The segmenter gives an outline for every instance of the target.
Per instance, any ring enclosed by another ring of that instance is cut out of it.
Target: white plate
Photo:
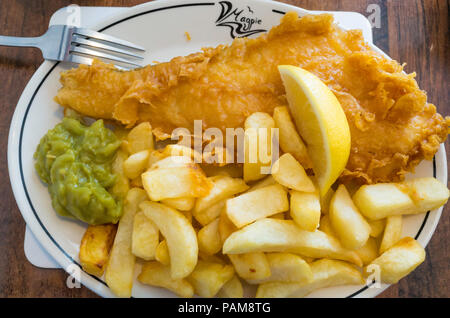
[[[45,61],[35,73],[26,87],[18,103],[11,123],[8,146],[8,164],[11,183],[18,206],[27,224],[41,244],[54,259],[68,272],[76,272],[75,277],[79,278],[83,284],[101,296],[108,297],[114,296],[103,281],[82,271],[79,265],[78,253],[80,241],[86,227],[82,223],[72,221],[59,217],[52,208],[47,189],[40,181],[34,169],[33,154],[41,137],[62,119],[62,110],[53,100],[59,86],[59,73],[71,66]],[[185,55],[196,51],[205,46],[213,46],[231,42],[231,27],[218,26],[216,21],[222,9],[222,5],[216,1],[206,2],[179,0],[166,0],[139,5],[101,22],[93,28],[118,37],[123,38],[147,48],[144,63],[149,64],[155,61],[166,61],[175,56]],[[294,10],[303,15],[309,12],[299,8],[267,0],[232,0],[227,2],[234,8],[243,9],[245,15],[261,19],[261,24],[251,29],[267,30],[279,23],[283,12]],[[421,215],[404,217],[403,234],[415,237],[422,246],[426,246],[434,231],[443,208]],[[313,293],[309,297],[374,297],[389,286],[383,284],[380,289],[357,286],[345,286],[324,289]],[[447,162],[444,148],[442,144],[432,163],[425,161],[420,164],[414,176],[434,176],[446,185],[447,177]],[[162,289],[145,286],[136,281],[133,288],[133,297],[174,297],[172,293]],[[192,40],[186,42],[185,31],[190,33]]]

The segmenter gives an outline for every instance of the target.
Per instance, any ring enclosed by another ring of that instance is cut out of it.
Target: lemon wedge
[[[313,162],[313,169],[316,176],[321,196],[325,195],[331,186],[341,174],[347,163],[350,153],[351,139],[349,126],[344,112],[338,100],[328,87],[315,75],[301,68],[289,65],[280,65],[278,67],[285,88],[290,110],[298,131],[307,145],[307,150]]]

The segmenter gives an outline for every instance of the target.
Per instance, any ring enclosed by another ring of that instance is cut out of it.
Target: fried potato
[[[154,170],[164,168],[169,168],[188,167],[198,169],[200,170],[198,165],[196,165],[190,157],[186,156],[167,156],[153,163],[149,169]]]
[[[232,254],[228,255],[230,260],[233,265],[236,272],[238,276],[244,279],[249,280],[261,280],[270,277],[271,273],[270,266],[269,262],[265,254],[260,252],[254,252],[256,253],[238,254]]]
[[[143,188],[142,179],[140,175],[138,177],[131,180],[130,183],[131,187]]]
[[[187,278],[193,287],[196,294],[202,297],[214,297],[225,284],[227,282],[232,278],[234,274],[234,268],[230,265],[225,265],[199,260],[194,270]]]
[[[86,230],[81,241],[79,255],[80,262],[82,267],[87,273],[100,277],[103,275],[107,262],[108,262],[110,250],[114,240],[117,228],[116,224],[106,224],[102,225],[90,225]]]
[[[336,192],[331,201],[329,214],[331,223],[342,245],[346,248],[352,250],[358,249],[364,245],[369,237],[371,229],[370,225],[368,223],[360,213],[354,204],[348,192],[343,184],[341,184],[336,191]]]
[[[414,211],[415,205],[407,193],[400,190],[397,184],[393,183],[377,183],[379,184],[367,185],[362,185],[353,197],[353,201],[363,215],[371,220],[378,220],[388,216],[406,214],[410,211]]]
[[[245,129],[244,140],[245,162],[243,168],[243,177],[246,182],[258,180],[264,178],[270,171],[272,152],[272,128],[275,128],[275,123],[273,119],[268,113],[256,112],[246,118],[244,125]],[[265,168],[268,173],[261,173]]]
[[[124,141],[125,146],[127,150],[130,155],[137,153],[144,150],[154,149],[154,143],[153,139],[152,128],[149,122],[144,122],[134,127],[129,133],[127,137]]]
[[[225,206],[226,212],[230,220],[239,228],[240,228],[256,220],[289,210],[289,202],[287,192],[282,186],[276,184],[276,185],[269,186],[252,191],[227,200]]]
[[[246,191],[249,192],[268,186],[277,184],[277,183],[271,174],[263,179],[251,185],[251,187]]]
[[[222,298],[243,298],[244,294],[242,283],[236,275],[234,275],[229,281],[225,283],[216,296]]]
[[[263,283],[258,288],[256,296],[258,298],[274,298],[297,297],[303,297],[315,290],[327,287],[345,285],[355,285],[364,284],[363,278],[360,272],[353,266],[347,263],[341,261],[326,259],[321,259],[310,264],[312,275],[312,280],[306,283],[295,283],[275,282]]]
[[[169,265],[170,263],[170,257],[168,248],[166,240],[162,240],[158,245],[155,252],[155,259],[159,262],[164,265]]]
[[[402,232],[402,215],[397,215],[395,216],[391,216],[386,218],[386,224],[382,239],[380,246],[379,253],[382,254],[400,240]]]
[[[134,217],[137,212],[140,203],[148,199],[146,192],[139,188],[133,188],[128,191],[124,205],[123,214],[120,220],[105,273],[105,280],[108,286],[115,295],[119,297],[130,297],[133,283],[135,262],[135,257],[132,253],[132,236]]]
[[[177,144],[168,144],[161,152],[162,156],[166,157],[179,156],[184,156],[190,158],[195,162],[198,163],[202,162],[202,156],[200,153],[193,149],[189,147],[183,145]]]
[[[212,165],[216,165],[220,167],[223,167],[229,164],[233,160],[234,156],[234,150],[230,150],[225,147],[219,146],[212,142],[206,145],[203,149],[202,160],[203,163]]]
[[[151,220],[146,217],[142,211],[140,211],[135,214],[133,226],[132,239],[132,253],[136,256],[145,260],[151,260],[155,259],[156,249],[159,243],[159,230]]]
[[[367,265],[373,261],[374,259],[378,257],[378,248],[376,240],[372,237],[371,238],[370,236],[365,245],[354,251],[358,254],[362,261],[363,265]]]
[[[152,168],[153,164],[154,164],[159,161],[167,157],[165,155],[160,152],[162,151],[156,150],[151,150],[149,156],[147,168]]]
[[[228,258],[222,254],[217,254],[213,255],[207,254],[201,251],[199,251],[199,259],[208,262],[217,263],[225,265],[225,264],[229,264],[228,259]]]
[[[284,220],[285,219],[286,219],[285,213],[284,212],[280,212],[280,213],[275,214],[269,217],[273,218],[278,219]]]
[[[189,211],[194,207],[195,203],[195,198],[191,197],[181,197],[179,198],[172,198],[161,200],[161,204],[162,203],[168,206],[176,209],[180,211]]]
[[[275,162],[272,168],[272,175],[275,180],[280,184],[290,189],[302,192],[315,192],[316,190],[314,185],[310,178],[307,175],[304,169],[296,159],[289,153],[285,153]]]
[[[192,212],[194,217],[200,224],[204,226],[208,224],[218,217],[219,217],[222,211],[224,210],[225,206],[226,200],[222,200],[206,209],[201,211],[202,212],[196,212],[194,209]]]
[[[425,250],[417,241],[410,237],[405,237],[398,242],[369,264],[366,268],[366,273],[372,264],[379,267],[381,281],[388,284],[392,284],[396,283],[411,272],[425,260]]]
[[[208,177],[210,177],[220,175],[225,175],[234,178],[243,178],[243,165],[241,164],[228,164],[224,166],[220,166],[208,164],[200,164],[200,165],[202,169]]]
[[[123,164],[124,175],[130,179],[133,179],[139,177],[146,169],[148,164],[148,160],[150,155],[150,150],[142,150],[131,155],[125,160]]]
[[[322,217],[320,221],[319,230],[325,233],[330,236],[332,236],[336,238],[338,237],[335,231],[332,226],[329,215],[328,214],[323,216]]]
[[[407,191],[410,197],[415,203],[415,209],[412,211],[408,211],[408,214],[413,214],[422,213],[439,208],[447,202],[450,194],[447,186],[443,184],[435,178],[427,177],[429,178],[419,178],[405,181],[400,183],[400,187]]]
[[[212,186],[209,181],[199,168],[187,167],[171,167],[169,168],[160,168],[152,170],[149,170],[142,175],[142,179],[144,188],[147,192],[151,200],[156,201],[173,198],[190,197],[199,197],[206,196],[209,192]]]
[[[329,208],[331,200],[334,195],[335,191],[334,192],[333,188],[330,188],[325,195],[320,198],[320,202],[321,210],[322,214],[328,214],[329,212]]]
[[[192,223],[193,219],[192,212],[190,211],[179,211],[188,219],[189,223],[193,224]]]
[[[194,296],[194,289],[190,283],[185,279],[172,279],[170,267],[153,261],[154,262],[146,262],[142,267],[141,273],[138,275],[138,279],[141,283],[153,286],[166,288],[181,297],[189,298]]]
[[[309,231],[313,231],[317,229],[319,225],[321,213],[320,200],[318,192],[312,193],[300,192],[293,190],[290,193],[290,214],[292,218],[297,224],[300,228]]]
[[[355,252],[344,249],[336,239],[318,230],[313,232],[302,230],[291,220],[279,220],[270,218],[266,218],[255,222],[231,234],[223,244],[223,254],[238,254],[256,252],[286,252],[298,254],[314,258],[328,258],[345,260],[361,266],[361,261],[359,257]]]
[[[229,198],[236,194],[246,191],[250,187],[245,184],[244,180],[237,178],[232,178],[228,176],[215,176],[208,179],[212,182],[212,187],[208,195],[197,199],[194,210],[194,213],[197,215],[203,211],[207,209],[218,202]]]
[[[221,239],[222,245],[228,237],[234,232],[238,230],[238,229],[228,217],[225,210],[223,209],[219,217],[219,234]]]
[[[251,284],[258,284],[270,282],[291,282],[304,283],[308,282],[313,279],[313,275],[311,269],[308,263],[301,257],[297,255],[289,253],[269,253],[266,255],[269,263],[271,275],[264,279],[247,279],[247,282]]]
[[[199,230],[198,235],[198,241],[199,251],[203,252],[207,254],[211,255],[215,254],[221,250],[222,244],[219,232],[219,218],[218,218]]]
[[[370,236],[374,237],[378,237],[381,233],[383,233],[385,227],[386,219],[378,219],[380,220],[371,221],[369,220],[368,222],[371,227],[371,229]]]
[[[294,157],[305,169],[312,168],[312,163],[307,152],[307,149],[303,141],[297,131],[295,126],[289,113],[288,107],[284,106],[275,107],[273,114],[273,118],[275,122],[275,127],[279,129],[279,138],[280,148],[286,153],[291,153]]]
[[[184,215],[176,210],[156,202],[147,201],[140,204],[140,207],[146,216],[152,220],[166,240],[169,251],[172,277],[174,279],[179,279],[188,276],[193,270],[197,262],[198,254],[198,249],[197,236],[192,226]]]
[[[112,164],[112,173],[116,174],[117,178],[115,183],[111,189],[111,192],[115,197],[123,199],[125,198],[130,188],[130,184],[129,179],[125,176],[123,168],[123,164],[128,157],[127,153],[122,150],[118,150],[115,158]]]

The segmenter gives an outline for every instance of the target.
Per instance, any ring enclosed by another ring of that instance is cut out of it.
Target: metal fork
[[[9,46],[34,47],[39,48],[42,52],[44,59],[56,61],[66,61],[81,64],[86,64],[91,65],[94,57],[110,60],[120,68],[134,68],[142,66],[136,61],[144,58],[136,52],[143,52],[145,49],[127,41],[119,39],[109,35],[83,28],[65,25],[54,25],[49,27],[48,31],[40,37],[24,37],[0,36],[0,45]]]

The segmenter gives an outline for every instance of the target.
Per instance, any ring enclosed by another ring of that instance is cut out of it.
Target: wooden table
[[[448,1],[443,0],[293,0],[283,2],[314,10],[332,10],[355,11],[367,16],[371,15],[367,11],[369,4],[378,4],[381,13],[380,28],[374,28],[374,43],[396,60],[407,63],[406,72],[417,71],[417,80],[422,89],[427,90],[429,100],[437,106],[439,112],[445,115],[450,113],[448,82],[450,70],[448,20]],[[18,209],[10,186],[7,168],[7,141],[10,122],[17,102],[26,84],[42,61],[41,53],[36,49],[0,47],[0,149],[3,149],[0,159],[0,285],[0,297],[97,297],[88,288],[70,289],[66,287],[66,273],[62,270],[36,268],[27,261],[23,248],[25,223]],[[450,237],[449,205],[447,205],[433,238],[427,248],[427,259],[418,269],[395,285],[386,290],[380,297],[449,297],[450,259],[449,241]],[[37,36],[46,31],[50,17],[58,9],[73,3],[80,5],[105,6],[130,6],[145,2],[145,0],[9,0],[0,2],[0,33],[4,35],[25,36]],[[447,153],[450,147],[447,141],[446,145]]]

